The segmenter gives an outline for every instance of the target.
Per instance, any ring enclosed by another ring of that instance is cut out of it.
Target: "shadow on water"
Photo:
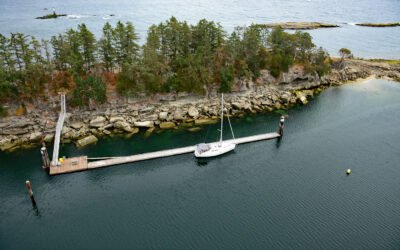
[[[236,154],[235,151],[231,151],[222,155],[213,157],[205,158],[197,158],[195,157],[197,165],[197,166],[202,167],[208,165],[208,163],[209,163],[216,160],[221,160],[225,158],[227,158],[231,156]]]

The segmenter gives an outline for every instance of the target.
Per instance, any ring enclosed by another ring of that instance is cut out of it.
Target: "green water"
[[[39,149],[0,154],[0,249],[142,249],[147,248],[168,249],[309,248],[349,248],[376,249],[400,247],[400,84],[381,80],[371,80],[366,82],[331,88],[325,91],[307,105],[290,110],[282,142],[266,141],[237,146],[235,152],[206,162],[199,162],[190,154],[129,164],[73,174],[50,177],[41,170]],[[194,133],[176,130],[165,131],[146,138],[143,134],[127,139],[103,139],[97,144],[78,151],[72,146],[63,146],[61,155],[86,155],[93,156],[125,155],[196,144],[204,139],[213,140],[217,138],[216,124]],[[237,137],[275,131],[280,114],[274,113],[234,119],[233,126]],[[25,188],[25,179],[30,178],[39,210],[33,210]],[[353,172],[349,177],[345,175],[346,168],[351,168]]]

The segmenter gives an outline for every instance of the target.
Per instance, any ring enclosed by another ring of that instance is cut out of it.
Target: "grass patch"
[[[2,106],[0,106],[0,117],[5,117],[9,114],[8,113],[7,109]]]
[[[370,59],[367,61],[376,62],[382,62],[387,63],[391,65],[400,65],[400,60],[396,60],[392,59],[394,60],[386,59]]]

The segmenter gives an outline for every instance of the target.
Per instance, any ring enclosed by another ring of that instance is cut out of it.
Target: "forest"
[[[69,29],[64,33],[52,36],[50,40],[39,40],[32,36],[15,32],[7,36],[0,34],[0,104],[12,100],[20,102],[28,102],[47,97],[60,91],[67,91],[70,102],[76,106],[84,106],[90,103],[105,103],[107,86],[113,83],[120,96],[132,97],[170,92],[187,92],[207,95],[210,89],[216,88],[221,92],[230,92],[235,79],[257,79],[260,75],[260,70],[267,69],[275,77],[279,77],[282,72],[286,72],[294,64],[302,65],[307,72],[315,72],[321,76],[329,72],[331,63],[328,53],[324,50],[315,46],[310,35],[304,32],[287,33],[280,28],[269,29],[255,24],[245,27],[237,27],[229,35],[219,23],[203,19],[193,26],[172,16],[169,20],[149,27],[144,45],[139,45],[139,37],[132,22],[123,23],[119,21],[114,27],[108,23],[104,25],[101,37],[97,38],[84,24],[78,25],[76,29]]]

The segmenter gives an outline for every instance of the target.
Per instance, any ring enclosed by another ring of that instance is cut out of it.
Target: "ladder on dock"
[[[59,153],[61,134],[65,118],[66,112],[66,105],[65,94],[62,93],[61,96],[61,109],[57,123],[56,127],[56,131],[55,135],[53,153],[51,166],[58,166],[60,165],[59,158]]]

